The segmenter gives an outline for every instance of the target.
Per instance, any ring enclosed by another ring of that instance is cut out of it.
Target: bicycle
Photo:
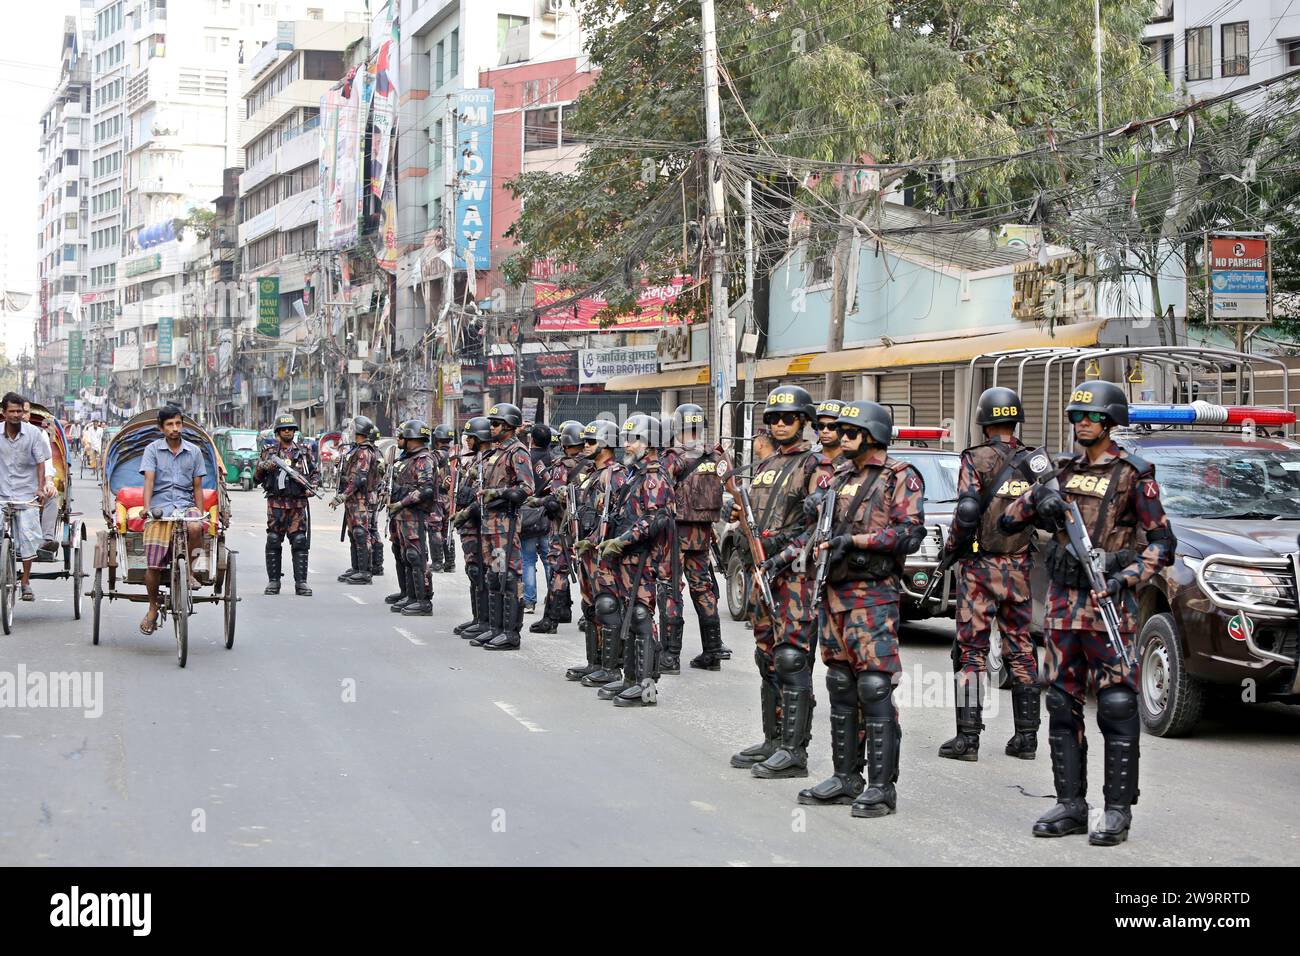
[[[0,540],[0,626],[6,636],[12,633],[15,605],[18,598],[18,563],[15,551],[18,539],[18,512],[39,505],[39,500],[34,498],[25,500],[0,500],[0,507],[3,511],[3,536]]]

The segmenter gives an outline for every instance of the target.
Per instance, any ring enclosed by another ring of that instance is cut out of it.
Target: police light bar
[[[1261,426],[1293,424],[1296,420],[1295,413],[1287,410],[1254,406],[1222,406],[1200,401],[1189,404],[1146,404],[1129,406],[1129,424],[1214,424],[1241,425],[1248,422]]]
[[[902,427],[894,426],[893,431],[893,439],[898,440],[927,440],[936,441],[941,440],[949,435],[949,430],[941,427]]]

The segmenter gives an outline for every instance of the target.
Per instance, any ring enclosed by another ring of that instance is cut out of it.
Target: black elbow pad
[[[965,537],[977,529],[981,518],[980,502],[976,497],[968,496],[960,496],[954,510],[954,523]]]

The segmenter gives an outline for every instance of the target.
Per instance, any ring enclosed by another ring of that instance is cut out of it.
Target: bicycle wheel
[[[236,557],[234,552],[228,552],[224,584],[224,615],[225,645],[226,649],[232,648],[235,636],[236,608],[238,599],[236,585]]]
[[[83,543],[78,536],[74,541],[71,566],[71,572],[73,583],[73,611],[75,620],[81,620],[81,604],[83,585]]]
[[[98,645],[100,636],[101,605],[104,595],[102,584],[102,569],[96,568],[95,579],[92,592],[93,603],[92,645]]]
[[[0,545],[0,622],[4,634],[8,636],[12,632],[14,609],[17,598],[17,575],[14,554],[13,540],[6,537]]]
[[[182,668],[186,666],[188,651],[188,624],[190,600],[187,560],[179,556],[173,558],[171,594],[169,596],[171,613],[176,640],[178,665]]]

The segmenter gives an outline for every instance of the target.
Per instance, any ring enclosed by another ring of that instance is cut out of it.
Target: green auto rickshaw
[[[228,484],[239,485],[242,490],[249,491],[253,489],[253,471],[260,454],[259,436],[257,430],[234,428],[218,428],[213,433],[213,438],[224,465],[224,481]]]

